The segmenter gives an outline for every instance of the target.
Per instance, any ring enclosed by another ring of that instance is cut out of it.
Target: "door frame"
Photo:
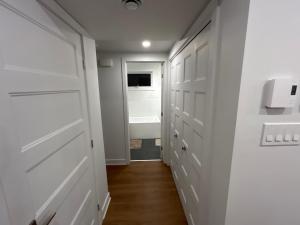
[[[141,63],[145,62],[150,63],[163,63],[163,77],[161,85],[162,85],[161,102],[162,102],[161,106],[161,112],[164,114],[161,117],[161,130],[163,131],[161,134],[161,146],[163,150],[162,161],[168,165],[169,163],[169,149],[167,145],[169,140],[167,139],[169,135],[167,127],[166,119],[168,114],[168,103],[167,94],[169,85],[168,84],[169,79],[168,73],[168,69],[169,65],[168,56],[164,54],[132,54],[128,55],[122,56],[121,63],[122,82],[123,102],[124,126],[124,134],[126,157],[126,161],[129,166],[131,159],[130,147],[129,124],[128,96],[127,95],[128,91],[127,80],[127,63],[136,63],[141,62]]]

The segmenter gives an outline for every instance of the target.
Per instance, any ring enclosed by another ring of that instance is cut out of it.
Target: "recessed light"
[[[151,46],[151,42],[147,40],[146,40],[142,42],[143,47],[145,48],[149,48]]]
[[[129,10],[136,10],[142,5],[142,1],[140,0],[122,0],[122,2],[125,8]]]

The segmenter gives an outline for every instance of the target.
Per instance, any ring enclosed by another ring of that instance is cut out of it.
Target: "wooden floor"
[[[112,199],[105,219],[103,225],[187,225],[183,210],[172,177],[170,169],[161,162],[133,162],[128,166],[107,166],[109,189]]]

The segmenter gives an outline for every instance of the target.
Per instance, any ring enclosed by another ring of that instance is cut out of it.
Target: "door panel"
[[[42,224],[54,215],[51,225],[80,224],[84,221],[88,224],[97,223],[95,197],[95,186],[92,172],[91,155],[89,143],[85,89],[82,64],[81,36],[35,1],[30,1],[38,10],[34,12],[35,15],[27,15],[1,0],[0,5],[0,24],[2,31],[0,38],[0,103],[2,107],[0,115],[1,134],[7,138],[1,143],[0,156],[6,160],[1,163],[0,178],[6,200],[11,225],[26,225],[35,218],[38,224]],[[48,27],[41,22],[34,19],[44,14],[45,21],[52,21],[52,26]]]
[[[210,140],[210,132],[212,124],[211,117],[213,111],[212,107],[214,76],[211,68],[213,65],[212,53],[213,49],[213,42],[211,36],[211,26],[207,25],[205,29],[187,46],[173,60],[171,64],[171,80],[176,80],[171,87],[171,143],[172,159],[174,171],[180,184],[178,192],[181,197],[189,223],[196,225],[206,224],[208,199],[207,200],[209,183],[208,178],[210,156],[209,146]]]

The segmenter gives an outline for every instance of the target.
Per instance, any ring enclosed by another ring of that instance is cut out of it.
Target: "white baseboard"
[[[162,160],[160,159],[149,159],[147,160],[131,160],[131,162],[141,162],[139,161],[144,162],[151,161],[158,162],[162,162]]]
[[[109,206],[111,199],[109,191],[106,195],[105,199],[101,208],[102,218],[103,221],[105,217]]]
[[[128,165],[128,161],[125,159],[106,159],[106,165]]]

